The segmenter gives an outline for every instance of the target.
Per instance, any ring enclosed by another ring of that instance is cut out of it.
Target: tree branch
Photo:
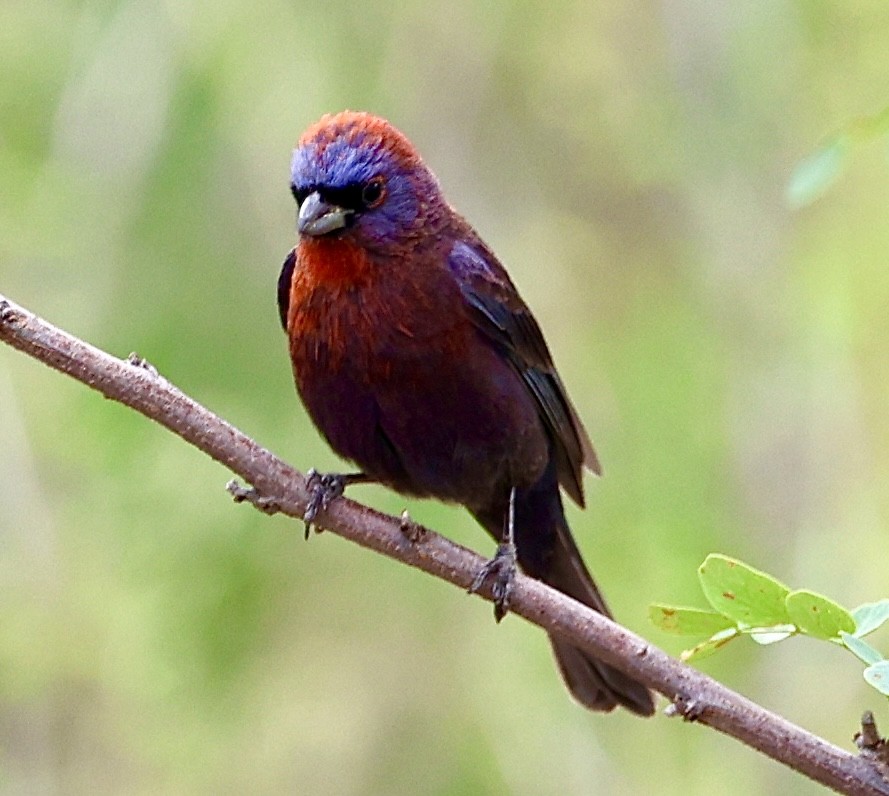
[[[510,611],[550,632],[560,635],[667,697],[672,703],[666,712],[716,729],[836,791],[857,796],[889,796],[889,784],[873,759],[855,755],[811,734],[673,658],[650,643],[576,601],[535,580],[518,575],[510,601]],[[256,491],[230,486],[236,499],[249,500],[265,511],[301,519],[310,498],[303,475],[176,388],[145,361],[132,354],[127,360],[119,360],[43,321],[0,295],[0,340],[158,422],[247,481]],[[466,589],[484,561],[479,555],[405,519],[392,518],[343,498],[318,515],[318,525],[347,539]],[[492,599],[487,585],[479,593],[486,599]]]

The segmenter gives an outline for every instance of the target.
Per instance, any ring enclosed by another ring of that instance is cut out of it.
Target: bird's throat
[[[297,248],[297,265],[294,282],[303,282],[314,287],[342,288],[357,284],[368,277],[371,266],[366,250],[350,241],[336,237],[303,237]]]

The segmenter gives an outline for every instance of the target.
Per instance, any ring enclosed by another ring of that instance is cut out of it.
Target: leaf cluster
[[[792,590],[775,578],[740,561],[718,554],[710,554],[698,569],[700,584],[710,609],[683,607],[657,603],[649,607],[650,620],[662,630],[679,635],[706,638],[680,654],[684,661],[697,660],[713,654],[739,636],[748,636],[761,645],[773,644],[795,635],[805,635],[833,643],[848,650],[866,665],[863,674],[865,681],[884,695],[889,696],[889,660],[863,639],[889,620],[889,598],[863,604],[851,611],[823,595],[807,589]]]

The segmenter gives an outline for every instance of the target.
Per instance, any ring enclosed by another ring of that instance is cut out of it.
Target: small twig
[[[673,717],[680,716],[684,721],[691,722],[697,722],[704,710],[704,705],[699,701],[682,694],[675,697],[672,703],[665,708],[664,712],[667,717]]]
[[[128,363],[136,367],[139,367],[144,369],[154,376],[159,376],[158,370],[149,362],[140,356],[135,352],[131,352],[126,359]]]
[[[560,636],[668,697],[675,706],[669,710],[731,736],[837,792],[859,796],[889,796],[889,782],[882,774],[881,765],[863,754],[856,756],[817,737],[675,659],[629,631],[574,600],[533,579],[518,574],[510,596],[510,612]],[[231,489],[236,499],[250,502],[266,511],[276,510],[301,521],[312,498],[303,475],[183,393],[149,367],[117,359],[48,324],[0,295],[0,340],[94,388],[107,397],[122,402],[163,425],[253,485],[253,490],[237,486]],[[485,560],[473,552],[404,519],[389,517],[342,497],[320,511],[316,521],[327,530],[467,590]],[[477,592],[487,600],[493,599],[488,583]]]
[[[251,504],[260,511],[268,515],[273,515],[281,512],[281,509],[277,502],[272,498],[260,495],[255,488],[242,486],[236,480],[232,479],[226,485],[226,489],[231,495],[235,503],[247,502]]]
[[[426,529],[414,521],[410,516],[407,509],[404,509],[400,517],[400,530],[410,542],[416,544],[422,542],[426,533]]]
[[[860,751],[861,757],[874,762],[880,769],[884,777],[889,778],[889,744],[885,738],[880,737],[872,711],[866,711],[863,715],[861,721],[861,731],[855,735],[854,740]]]
[[[880,737],[872,711],[865,711],[861,720],[861,731],[855,735],[856,745],[863,750],[874,751],[883,747],[885,743],[884,739]]]

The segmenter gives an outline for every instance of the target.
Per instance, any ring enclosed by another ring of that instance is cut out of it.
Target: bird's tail
[[[517,491],[515,509],[515,539],[519,565],[526,574],[543,582],[610,618],[611,614],[600,592],[585,565],[567,524],[555,475],[548,472],[534,488]],[[654,713],[653,695],[645,686],[558,636],[550,635],[550,641],[563,678],[572,695],[583,705],[595,711],[609,711],[620,705],[644,717]],[[478,512],[474,515],[490,533],[499,539],[502,533],[506,506],[499,510]]]

